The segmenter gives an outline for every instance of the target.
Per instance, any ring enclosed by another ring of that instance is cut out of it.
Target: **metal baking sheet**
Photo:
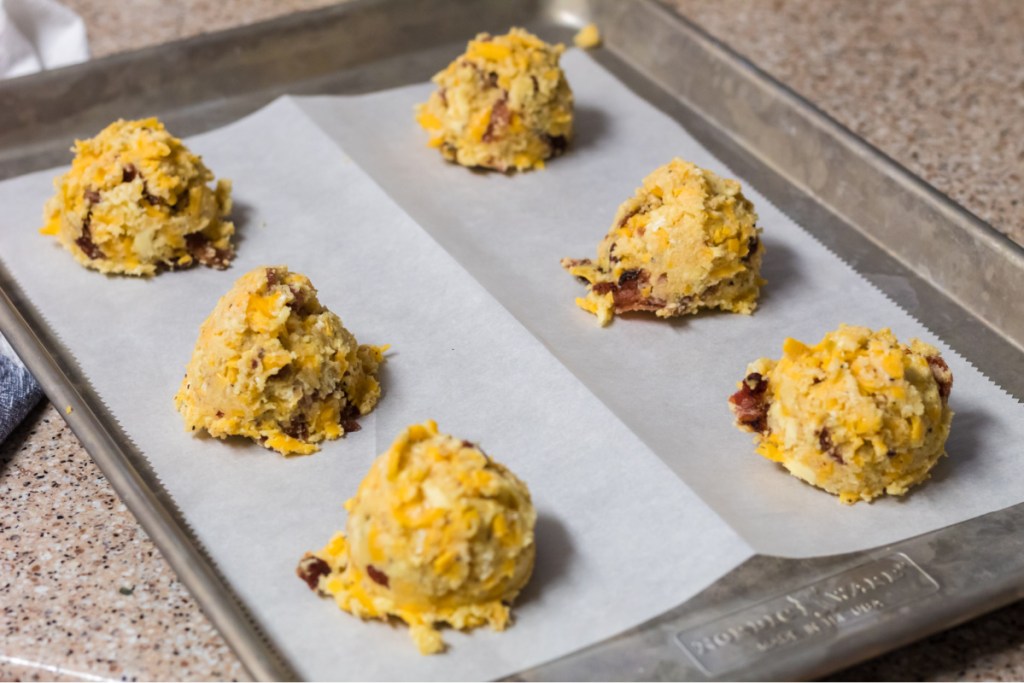
[[[62,163],[70,138],[88,136],[114,118],[159,113],[178,134],[194,134],[236,119],[284,93],[357,93],[426,80],[470,34],[521,24],[551,40],[569,41],[575,28],[594,19],[604,30],[605,47],[593,56],[631,88],[677,120],[718,157],[1018,399],[1024,394],[1024,316],[1019,303],[1004,295],[1024,286],[1024,251],[914,177],[698,29],[654,2],[576,1],[524,2],[441,0],[413,3],[366,0],[0,84],[0,179]],[[959,622],[1020,597],[1024,563],[1018,531],[1024,512],[1013,508],[875,551],[801,561],[756,557],[689,602],[617,638],[519,675],[521,679],[640,678],[801,678],[818,676]],[[68,422],[255,678],[294,678],[288,664],[263,637],[193,540],[172,503],[83,380],[80,372],[5,272],[0,272],[0,326],[58,405],[75,405]]]

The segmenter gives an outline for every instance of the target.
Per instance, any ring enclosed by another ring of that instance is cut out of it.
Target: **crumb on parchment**
[[[573,41],[578,48],[585,49],[592,49],[600,46],[602,38],[599,29],[594,23],[590,23],[579,30],[575,35]]]

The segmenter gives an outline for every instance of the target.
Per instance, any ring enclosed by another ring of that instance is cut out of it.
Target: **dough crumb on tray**
[[[601,46],[602,38],[598,28],[595,24],[591,23],[581,28],[574,36],[573,41],[576,47],[583,49],[591,49]]]
[[[761,286],[760,267],[764,249],[753,205],[743,196],[740,184],[677,158],[648,175],[632,197],[620,205],[609,233],[598,247],[597,260],[564,258],[561,265],[588,286],[588,295],[575,301],[579,307],[597,316],[599,324],[607,325],[615,314],[644,310],[665,318],[692,314],[705,309],[717,309],[750,315],[756,308]]]
[[[932,467],[943,456],[953,414],[948,405],[953,381],[952,373],[937,349],[914,338],[906,345],[899,342],[888,328],[876,332],[864,327],[842,325],[813,347],[792,339],[785,339],[781,360],[763,358],[753,362],[729,402],[739,428],[754,433],[757,453],[785,467],[792,475],[837,496],[845,504],[871,500],[884,494],[903,495],[913,486],[926,480]]]
[[[55,180],[56,195],[45,204],[43,234],[55,236],[80,264],[103,273],[148,276],[163,270],[182,269],[198,264],[220,269],[227,268],[235,253],[232,242],[235,226],[226,218],[231,209],[231,181],[220,179],[214,189],[207,185],[215,178],[209,168],[155,118],[130,121],[117,120],[93,138],[76,141],[71,169]]]
[[[200,328],[199,339],[174,403],[184,417],[187,431],[204,430],[214,437],[245,436],[287,456],[317,452],[319,443],[359,429],[356,418],[371,411],[382,393],[376,376],[386,347],[360,345],[335,313],[322,306],[309,279],[282,266],[257,268],[241,277],[220,301]]]
[[[438,653],[446,649],[438,628],[444,624],[463,631],[484,626],[500,631],[510,625],[510,605],[531,576],[535,557],[534,529],[537,516],[526,485],[509,470],[482,452],[475,444],[439,432],[436,423],[430,421],[404,429],[387,451],[375,460],[354,497],[346,503],[348,518],[344,534],[339,532],[320,550],[303,556],[296,573],[314,591],[334,598],[340,608],[362,619],[399,618],[409,626],[411,636],[422,654]]]
[[[465,166],[501,171],[542,169],[547,159],[562,154],[570,144],[573,132],[573,94],[558,62],[565,46],[548,44],[523,29],[513,27],[508,34],[495,36],[483,32],[468,43],[466,52],[433,78],[438,87],[426,102],[417,106],[416,121],[430,133],[429,145],[438,149],[446,160]]]

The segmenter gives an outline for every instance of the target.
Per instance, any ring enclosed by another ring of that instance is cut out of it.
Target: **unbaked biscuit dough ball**
[[[335,314],[321,305],[309,279],[282,266],[258,268],[241,277],[219,302],[200,329],[199,337],[175,402],[189,430],[205,429],[212,437],[245,436],[285,455],[308,454],[318,450],[318,443],[360,428],[354,419],[369,412],[379,400],[381,389],[376,377],[385,347],[360,345]]]
[[[218,180],[215,189],[206,185],[214,179],[210,170],[156,119],[131,121],[117,120],[91,139],[76,141],[71,169],[55,180],[56,194],[46,205],[43,234],[54,235],[82,265],[106,273],[149,276],[161,269],[183,268],[198,264],[225,269],[235,254],[231,240],[235,226],[225,218],[231,209],[230,181]]]
[[[605,326],[617,312],[650,311],[663,318],[692,314],[706,308],[749,314],[756,309],[761,284],[760,267],[764,250],[753,205],[742,195],[740,184],[677,158],[648,175],[634,196],[619,207],[610,231],[599,246],[597,260],[564,258],[561,265],[588,285],[588,295],[575,301],[582,308],[596,315],[600,324]]]
[[[345,533],[337,533],[322,550],[305,555],[296,572],[312,589],[333,597],[342,609],[364,619],[398,617],[407,623],[421,654],[433,654],[445,648],[437,627],[443,623],[462,630],[488,625],[502,631],[510,622],[510,605],[531,575],[535,557],[534,530],[536,515],[527,486],[506,468],[483,453],[476,445],[438,432],[435,422],[407,427],[387,451],[376,459],[354,497],[346,503],[348,518]]]
[[[867,328],[842,325],[811,348],[794,339],[785,340],[781,360],[759,359],[748,366],[747,375],[729,401],[739,428],[755,433],[758,454],[779,463],[800,479],[838,496],[843,503],[869,501],[884,494],[903,495],[912,486],[926,480],[933,465],[943,455],[953,413],[947,405],[954,377],[936,348],[913,338],[908,346],[899,342],[888,328],[875,332]]]
[[[523,29],[513,28],[508,34],[498,36],[482,33],[468,43],[467,51],[432,79],[439,86],[426,103],[417,106],[417,122],[431,134],[429,144],[439,149],[444,158],[462,165],[505,171],[543,168],[544,160],[561,154],[571,141],[573,129],[573,95],[558,62],[565,46],[547,44]]]

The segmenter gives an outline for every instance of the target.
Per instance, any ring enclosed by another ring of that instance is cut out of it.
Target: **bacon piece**
[[[386,588],[389,588],[389,579],[387,575],[372,565],[367,565],[367,573],[374,582]]]
[[[926,357],[932,373],[938,385],[939,394],[944,404],[948,403],[948,399],[950,395],[953,383],[953,376],[947,364],[940,355]]]
[[[291,285],[288,286],[293,296],[293,300],[288,305],[294,310],[301,310],[307,301],[307,294],[301,289]]]
[[[819,446],[821,451],[827,454],[835,461],[840,464],[846,464],[839,450],[838,446],[833,443],[831,438],[831,434],[828,427],[823,427],[819,434]]]
[[[282,432],[291,437],[303,441],[307,441],[309,437],[308,424],[305,416],[299,415],[294,418],[286,425],[282,427]]]
[[[91,235],[91,216],[87,215],[83,223],[81,236],[75,240],[75,244],[91,259],[98,259],[105,258],[105,254],[100,249],[93,241]]]
[[[563,267],[567,269],[585,265],[590,265],[593,261],[590,259],[577,259],[563,258],[560,262]]]
[[[316,590],[318,586],[319,578],[329,574],[331,570],[329,565],[323,560],[308,553],[300,562],[296,570],[296,575],[306,583],[311,590]]]
[[[637,207],[623,215],[623,217],[617,221],[616,227],[621,228],[634,216],[642,212],[642,206],[637,205]]]
[[[511,119],[511,112],[505,99],[501,99],[493,105],[488,125],[482,137],[483,142],[492,142],[500,138],[502,134],[507,128]]]
[[[741,261],[748,264],[756,254],[760,243],[759,237],[755,235],[749,238],[747,244],[747,253],[742,257]]]
[[[769,382],[759,373],[750,373],[743,381],[739,390],[729,397],[730,406],[737,419],[738,424],[750,430],[764,435],[768,434],[767,417],[769,403],[764,399]]]
[[[155,206],[162,205],[166,205],[166,201],[161,197],[154,195],[149,192],[148,187],[144,181],[142,195],[144,200],[151,205]]]
[[[226,269],[229,265],[234,253],[229,249],[219,249],[213,246],[209,238],[201,233],[186,234],[186,248],[195,261],[203,265],[220,269]]]
[[[545,141],[549,148],[549,152],[552,157],[557,157],[564,153],[568,147],[569,143],[567,136],[560,135],[552,136],[544,133],[541,137]]]
[[[617,283],[599,283],[593,286],[593,290],[599,293],[612,291],[616,314],[635,311],[656,311],[665,307],[666,303],[663,299],[648,296],[644,297],[641,290],[645,286],[649,284],[650,276],[646,270],[639,269],[625,271],[620,277]]]

